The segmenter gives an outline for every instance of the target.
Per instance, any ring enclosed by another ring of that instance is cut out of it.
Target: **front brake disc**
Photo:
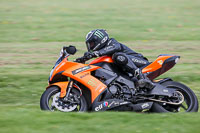
[[[53,101],[51,106],[53,107],[53,106],[59,110],[59,111],[66,112],[70,112],[76,109],[77,107],[78,106],[74,104],[72,105],[67,104],[62,101],[62,99],[60,99],[60,92],[56,94],[53,96]]]

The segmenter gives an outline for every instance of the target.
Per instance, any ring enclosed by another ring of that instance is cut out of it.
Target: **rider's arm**
[[[107,55],[111,55],[115,53],[116,52],[122,51],[122,48],[120,43],[116,42],[112,43],[102,49],[101,49],[98,51],[100,56]]]

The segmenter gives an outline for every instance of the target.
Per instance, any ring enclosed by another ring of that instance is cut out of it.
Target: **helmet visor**
[[[95,46],[94,42],[88,42],[87,45],[88,51],[89,51],[93,50]]]

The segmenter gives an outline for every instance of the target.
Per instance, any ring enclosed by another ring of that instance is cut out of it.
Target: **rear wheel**
[[[175,105],[159,103],[154,103],[152,108],[152,112],[176,112],[174,113],[179,112],[197,112],[198,110],[198,101],[196,96],[192,90],[186,86],[180,83],[172,81],[167,81],[163,83],[162,84],[162,85],[168,88],[170,88],[174,89],[179,92],[184,96],[184,101],[179,105]]]
[[[42,110],[59,111],[66,112],[70,112],[75,111],[82,112],[87,111],[88,108],[87,103],[83,95],[80,95],[80,92],[74,88],[73,87],[70,93],[68,98],[60,98],[60,89],[58,87],[54,86],[49,88],[42,94],[40,101],[40,106]]]

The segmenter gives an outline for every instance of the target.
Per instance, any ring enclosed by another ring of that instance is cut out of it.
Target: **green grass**
[[[79,41],[83,41],[86,34],[90,30],[96,28],[104,28],[115,37],[123,41],[142,40],[174,40],[178,41],[189,40],[200,40],[200,35],[199,31],[200,29],[200,17],[199,10],[200,0],[194,0],[190,1],[186,0],[167,0],[163,1],[157,0],[109,0],[111,1],[103,0],[99,1],[89,0],[59,0],[59,2],[55,0],[42,0],[38,1],[32,0],[1,0],[0,5],[0,27],[1,31],[0,38],[0,42],[31,42],[38,41],[36,42],[71,41],[75,42]]]
[[[59,52],[63,45],[75,45],[78,50],[75,56],[69,57],[72,60],[82,55],[86,49],[84,42],[86,33],[95,28],[105,28],[109,32],[111,36],[135,50],[142,53],[153,62],[159,54],[174,54],[182,56],[180,62],[171,70],[160,77],[171,77],[175,80],[183,83],[192,88],[200,101],[200,89],[199,85],[200,81],[200,19],[200,0],[189,1],[185,0],[168,0],[164,1],[156,0],[109,0],[111,1],[75,0],[71,1],[67,0],[42,0],[38,1],[28,0],[1,0],[0,3],[0,133],[9,133],[13,131],[17,133],[36,132],[102,132],[134,132],[138,133],[143,132],[157,133],[190,132],[192,133],[199,132],[199,124],[200,118],[199,113],[161,114],[143,114],[128,112],[112,112],[90,113],[72,113],[50,112],[40,111],[39,104],[40,97],[47,85],[47,80],[51,69],[59,55]]]
[[[31,106],[25,106],[26,108],[18,106],[18,108],[14,110],[10,107],[9,109],[4,110],[0,112],[4,114],[0,117],[4,120],[2,121],[0,118],[1,126],[1,132],[14,132],[12,131],[19,132],[42,133],[46,132],[51,133],[57,132],[58,133],[66,132],[81,133],[85,132],[90,133],[108,133],[112,132],[116,133],[127,132],[134,132],[139,133],[143,132],[156,133],[164,132],[169,133],[178,133],[176,132],[186,133],[190,132],[195,133],[199,133],[199,124],[200,118],[199,114],[192,113],[190,114],[183,113],[178,115],[174,114],[142,114],[129,112],[123,113],[124,112],[117,113],[113,112],[95,113],[68,113],[68,114],[56,112],[43,112],[36,109]],[[30,113],[30,108],[32,110]]]

